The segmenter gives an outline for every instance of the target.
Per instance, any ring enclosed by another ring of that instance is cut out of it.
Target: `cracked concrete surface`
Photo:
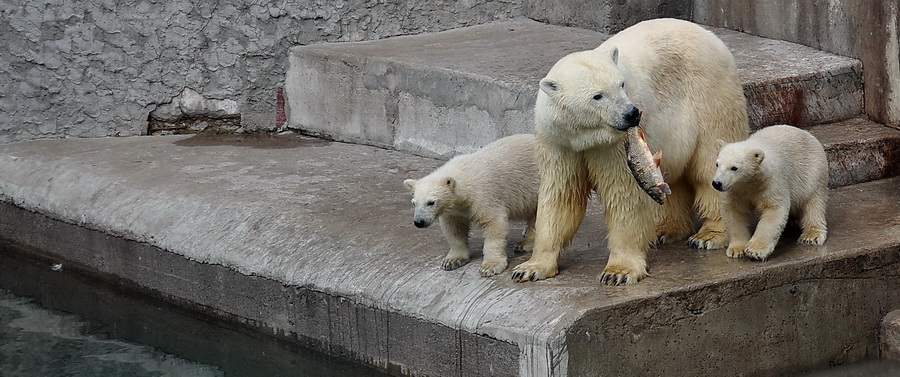
[[[146,134],[149,113],[189,87],[211,99],[236,101],[240,104],[242,125],[250,130],[275,128],[275,93],[283,82],[288,48],[320,42],[358,41],[414,33],[430,32],[513,17],[521,14],[519,1],[471,1],[448,4],[420,0],[403,2],[298,0],[275,2],[220,0],[208,2],[170,2],[158,0],[92,1],[56,0],[44,2],[23,2],[0,0],[0,113],[0,143],[39,138],[128,136]]]

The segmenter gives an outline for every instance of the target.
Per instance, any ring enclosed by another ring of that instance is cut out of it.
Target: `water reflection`
[[[69,265],[54,269],[55,261],[34,258],[34,253],[0,239],[0,376],[225,376],[384,377],[388,375],[367,367],[310,350],[295,344],[219,319],[201,315],[144,295],[138,295],[123,286],[101,282],[97,279],[73,272]]]

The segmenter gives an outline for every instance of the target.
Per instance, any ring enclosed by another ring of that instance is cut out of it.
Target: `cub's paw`
[[[513,281],[519,282],[543,280],[554,276],[558,273],[557,266],[545,264],[542,263],[529,261],[516,266],[513,270],[511,277]]]
[[[827,232],[823,230],[815,229],[810,229],[803,232],[798,240],[798,244],[813,245],[822,245],[825,243],[827,236]]]
[[[448,271],[456,269],[468,263],[469,258],[457,257],[452,257],[448,256],[448,257],[443,258],[441,268]]]
[[[504,271],[508,265],[507,261],[504,259],[500,260],[484,260],[479,271],[482,277],[489,277],[494,276]]]
[[[721,249],[726,247],[728,243],[728,240],[726,232],[722,230],[712,229],[701,229],[700,231],[689,238],[688,243],[691,247],[695,248],[711,250],[714,249]]]
[[[745,248],[744,252],[747,257],[753,260],[764,261],[771,255],[774,250],[775,245],[751,240]]]
[[[646,272],[636,270],[620,266],[613,265],[611,266],[608,265],[599,276],[599,281],[604,284],[612,286],[627,285],[635,284],[648,275]]]
[[[743,258],[745,254],[746,243],[742,242],[737,242],[735,243],[731,243],[726,250],[726,256],[730,258]]]

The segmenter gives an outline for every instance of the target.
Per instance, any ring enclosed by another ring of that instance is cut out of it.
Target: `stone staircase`
[[[544,24],[524,18],[440,32],[355,43],[319,44],[292,48],[290,52],[290,65],[285,84],[288,107],[288,126],[319,137],[383,147],[441,159],[472,151],[500,137],[533,131],[533,109],[538,82],[560,57],[575,51],[595,48],[610,36],[596,31]],[[807,128],[823,141],[832,163],[832,187],[900,174],[900,168],[895,161],[900,145],[900,130],[864,120],[862,64],[857,60],[782,41],[768,39],[719,28],[710,28],[732,49],[744,86],[752,129],[783,123]]]

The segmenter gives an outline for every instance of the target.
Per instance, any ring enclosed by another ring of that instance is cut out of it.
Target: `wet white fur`
[[[718,167],[713,180],[723,187],[721,210],[730,240],[725,255],[735,258],[746,256],[753,259],[764,260],[771,255],[790,216],[798,218],[803,232],[798,241],[803,244],[822,245],[828,236],[825,216],[828,194],[828,165],[825,151],[817,139],[808,132],[791,126],[780,125],[768,127],[756,132],[745,141],[724,145],[717,158]],[[751,222],[755,215],[759,215],[760,219],[751,237]]]
[[[583,218],[590,191],[595,189],[605,207],[610,257],[600,279],[612,278],[616,284],[633,284],[647,275],[647,250],[658,238],[668,242],[689,236],[694,231],[693,210],[697,210],[705,223],[690,240],[701,247],[720,248],[726,245],[725,231],[719,215],[719,195],[710,187],[717,150],[716,139],[731,141],[743,140],[748,134],[745,98],[732,55],[725,45],[711,33],[693,23],[672,19],[660,19],[642,22],[617,34],[594,50],[573,53],[559,60],[541,82],[535,109],[536,127],[542,179],[536,228],[535,248],[530,260],[513,270],[513,280],[539,280],[557,275],[559,254],[571,241]],[[643,111],[642,124],[652,151],[662,150],[662,171],[670,173],[669,182],[673,192],[664,207],[654,203],[635,183],[627,167],[623,144],[626,133],[615,129],[632,104]],[[593,100],[595,94],[602,94],[602,100]]]
[[[526,221],[528,225],[525,240],[518,244],[523,249],[530,252],[534,237],[533,226],[536,212],[539,180],[535,140],[534,135],[513,135],[493,142],[471,154],[457,156],[420,180],[406,179],[403,184],[412,192],[415,209],[414,220],[424,221],[428,225],[439,219],[445,237],[450,245],[450,250],[441,265],[446,271],[457,268],[468,262],[470,255],[468,244],[469,232],[472,224],[482,227],[484,232],[484,258],[480,272],[482,276],[491,276],[502,272],[507,266],[506,244],[510,221]]]

